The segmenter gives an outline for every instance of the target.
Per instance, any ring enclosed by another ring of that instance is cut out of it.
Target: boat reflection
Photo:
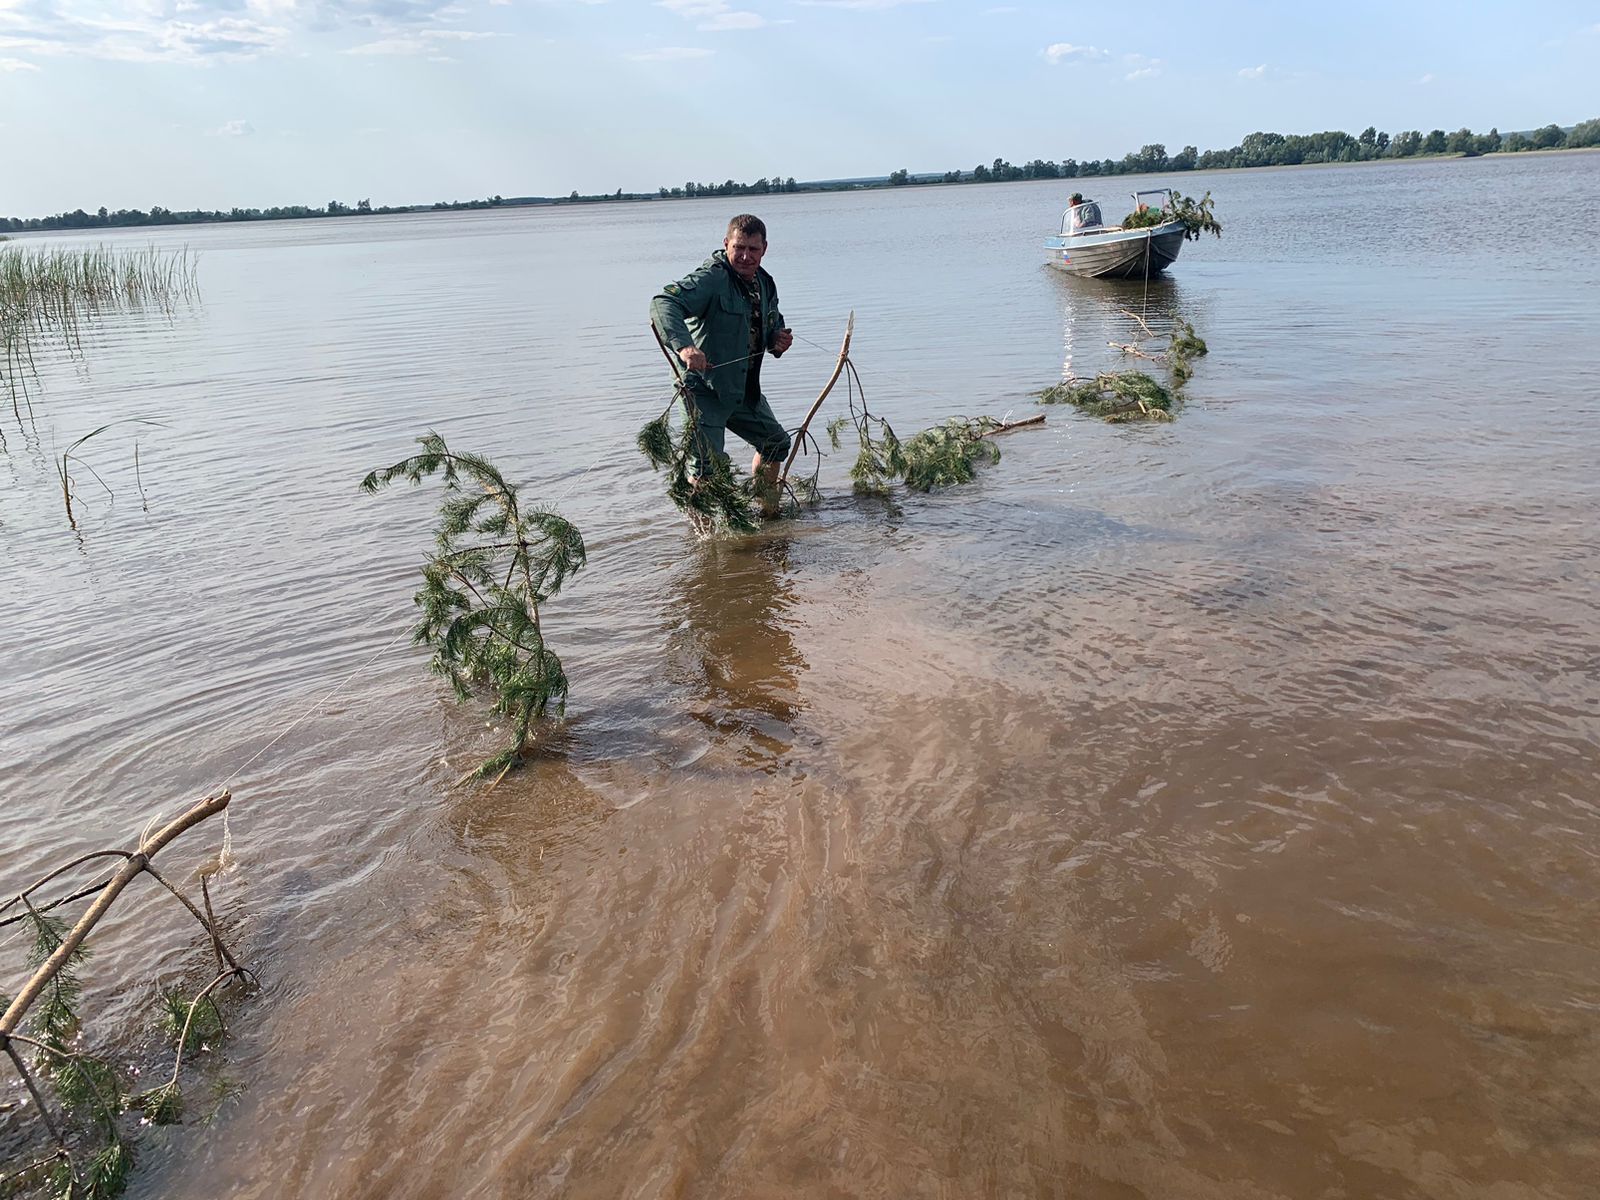
[[[1088,379],[1101,372],[1123,369],[1135,365],[1119,348],[1149,339],[1153,334],[1164,339],[1190,304],[1186,288],[1168,277],[1158,277],[1149,282],[1107,279],[1086,279],[1051,270],[1061,306],[1063,350],[1062,380]],[[1157,341],[1146,347],[1150,353],[1165,347]]]

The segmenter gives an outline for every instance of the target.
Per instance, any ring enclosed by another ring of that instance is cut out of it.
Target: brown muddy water
[[[972,486],[884,503],[850,497],[843,454],[827,460],[821,510],[741,542],[695,542],[631,443],[667,394],[644,303],[716,245],[733,204],[693,202],[160,231],[105,239],[196,250],[203,302],[171,320],[107,319],[75,362],[43,360],[35,432],[9,427],[0,466],[0,889],[75,850],[130,839],[151,816],[231,779],[233,863],[218,887],[227,922],[265,986],[192,1075],[189,1124],[141,1133],[132,1197],[564,1197],[1579,1198],[1600,1179],[1599,374],[1600,255],[1588,233],[1537,218],[1591,207],[1600,155],[1206,175],[1227,234],[1186,247],[1170,281],[1143,290],[1070,280],[1041,265],[1066,188],[1027,184],[761,201],[785,314],[807,342],[763,373],[778,414],[793,423],[821,385],[851,307],[867,394],[904,433],[953,413],[1031,414],[1036,388],[1111,364],[1132,328],[1117,306],[1185,316],[1211,344],[1176,424],[1115,428],[1056,409]],[[456,708],[404,638],[435,493],[357,494],[355,482],[431,427],[529,481],[587,533],[591,563],[546,614],[574,689],[544,761],[488,792],[449,784],[495,743],[480,708]],[[148,1053],[152,974],[199,970],[203,948],[144,891],[102,934],[87,974],[92,1037],[136,1062]],[[48,455],[107,419],[162,418],[139,435],[143,501],[132,477],[130,427],[93,444],[114,503],[85,479],[81,531],[66,528]],[[220,828],[174,850],[175,867],[216,852]],[[1115,212],[1136,179],[1088,188]]]

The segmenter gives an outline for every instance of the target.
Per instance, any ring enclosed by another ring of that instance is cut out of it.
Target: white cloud
[[[425,29],[414,33],[384,38],[345,49],[342,54],[363,56],[427,56],[436,61],[456,61],[440,57],[442,49],[439,43],[443,41],[467,42],[508,36],[502,33],[460,30]]]
[[[41,69],[35,64],[24,60],[6,57],[8,58],[0,58],[0,70],[8,73],[23,71],[37,71]]]
[[[215,131],[215,136],[224,137],[241,137],[253,135],[255,131],[254,127],[246,120],[241,119],[229,121]]]
[[[341,53],[348,55],[367,56],[408,55],[419,55],[429,52],[429,46],[419,38],[408,36],[382,39],[344,49]]]
[[[1129,66],[1130,70],[1124,77],[1126,81],[1136,81],[1142,79],[1155,77],[1160,74],[1164,64],[1162,60],[1148,57],[1137,53],[1130,53],[1122,56],[1125,64]]]
[[[1267,65],[1264,63],[1257,66],[1239,69],[1237,73],[1240,78],[1247,79],[1258,79],[1263,77],[1267,70]]]
[[[1053,65],[1058,65],[1064,62],[1102,61],[1110,57],[1108,52],[1093,46],[1080,46],[1069,43],[1055,43],[1046,47],[1043,52],[1044,58]]]
[[[1431,84],[1435,78],[1434,74],[1430,72],[1423,75],[1417,81],[1419,85],[1424,85]]]
[[[711,49],[683,47],[663,47],[658,49],[631,54],[626,57],[634,61],[649,62],[679,61],[709,57],[714,53]]]
[[[765,18],[754,12],[732,9],[728,0],[657,0],[657,5],[687,20],[694,21],[698,30],[713,32],[755,29],[765,27],[768,23]]]
[[[916,3],[927,3],[931,0],[797,0],[801,5],[807,7],[822,7],[853,10],[883,10]]]
[[[745,11],[731,11],[718,14],[696,27],[703,31],[722,31],[756,29],[767,26],[766,20],[758,14]]]
[[[250,59],[288,50],[304,35],[352,27],[368,29],[376,41],[414,37],[419,31],[460,20],[468,11],[452,0],[120,0],[116,3],[75,4],[57,0],[0,0],[0,49],[24,49],[35,55],[149,63],[166,62],[197,64]]]

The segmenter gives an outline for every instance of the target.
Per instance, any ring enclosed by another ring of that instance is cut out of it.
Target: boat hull
[[[1044,245],[1051,265],[1079,276],[1097,278],[1139,279],[1159,274],[1176,260],[1185,239],[1185,228],[1182,222],[1173,221],[1145,229],[1121,230],[1049,238]]]

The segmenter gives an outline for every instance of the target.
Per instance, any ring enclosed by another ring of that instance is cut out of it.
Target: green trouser
[[[696,388],[685,393],[684,401],[686,409],[696,424],[695,476],[701,474],[700,464],[709,461],[713,455],[726,463],[725,434],[729,430],[755,448],[765,462],[783,462],[787,457],[791,444],[790,436],[776,418],[764,396],[759,396],[754,406],[743,401],[728,403],[709,390]]]

